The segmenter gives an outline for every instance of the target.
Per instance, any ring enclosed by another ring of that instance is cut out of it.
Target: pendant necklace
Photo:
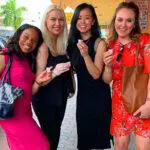
[[[83,40],[83,42],[87,45],[90,39],[86,40]]]

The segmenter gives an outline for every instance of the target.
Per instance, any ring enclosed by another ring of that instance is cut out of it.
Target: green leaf
[[[11,26],[16,30],[21,24],[22,21],[24,20],[22,16],[22,13],[27,11],[27,8],[23,7],[21,7],[17,8],[16,5],[16,0],[8,0],[5,5],[1,5],[0,8],[0,15],[3,19],[2,21],[4,25]]]

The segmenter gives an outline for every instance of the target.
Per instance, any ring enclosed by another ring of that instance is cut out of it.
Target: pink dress
[[[4,130],[6,134],[7,139],[10,150],[47,150],[49,147],[49,143],[45,136],[38,125],[36,123],[32,117],[31,107],[32,93],[32,85],[34,78],[34,76],[30,69],[29,62],[25,59],[21,58],[20,60],[16,55],[13,55],[13,63],[12,63],[10,75],[11,75],[11,83],[16,86],[22,88],[24,91],[24,95],[20,98],[15,101],[14,113],[14,117],[10,118],[11,119],[0,120],[0,124]],[[8,61],[8,57],[9,56],[5,55],[5,63],[9,62]]]

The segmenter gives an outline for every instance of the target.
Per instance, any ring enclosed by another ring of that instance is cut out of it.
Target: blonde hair
[[[59,55],[63,55],[66,54],[67,41],[68,37],[68,31],[67,26],[66,19],[65,15],[64,10],[57,5],[55,4],[53,4],[49,6],[46,10],[43,16],[41,24],[41,29],[43,36],[44,41],[51,51],[53,51],[54,50],[52,46],[53,46],[53,43],[52,36],[48,30],[46,22],[48,18],[48,14],[52,11],[54,10],[58,10],[58,11],[62,12],[64,19],[64,29],[62,33],[58,36],[57,41],[57,52]]]

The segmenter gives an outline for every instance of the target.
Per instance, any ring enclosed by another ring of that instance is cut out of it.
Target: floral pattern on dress
[[[122,99],[121,94],[121,89],[122,69],[122,65],[127,66],[133,66],[135,63],[135,57],[137,46],[136,42],[132,41],[124,45],[124,49],[123,51],[121,60],[119,61],[116,60],[118,55],[120,52],[120,48],[121,44],[116,40],[117,41],[110,41],[109,46],[109,48],[113,50],[113,62],[112,69],[113,67],[112,76],[113,80],[112,91],[112,112],[111,127],[110,131],[112,135],[116,136],[120,136],[131,135],[132,131],[141,136],[150,138],[150,118],[148,119],[143,119],[143,120],[137,117],[135,117],[131,114],[125,110]],[[150,72],[150,35],[148,34],[142,34],[140,37],[140,45],[139,43],[140,50],[138,58],[138,62],[140,65],[144,65],[144,72],[149,74]]]

